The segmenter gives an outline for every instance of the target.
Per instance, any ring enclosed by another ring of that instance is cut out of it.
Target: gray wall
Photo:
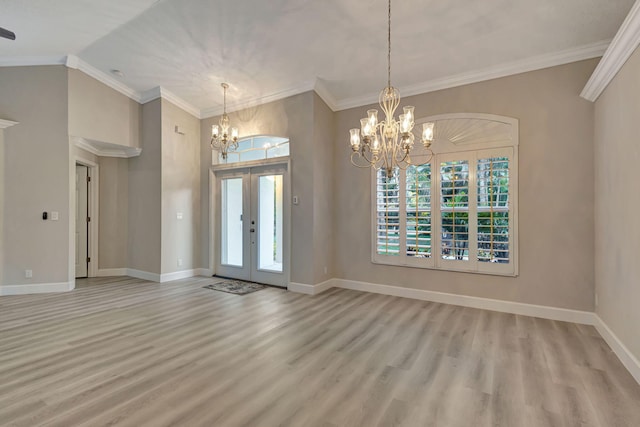
[[[640,145],[638,141],[638,119],[640,115],[640,88],[638,77],[640,73],[640,51],[638,48],[596,102],[595,113],[595,223],[596,246],[595,263],[596,293],[599,301],[596,312],[636,358],[640,360],[640,336],[638,329],[640,322],[640,311],[637,306],[640,299],[640,264],[637,259],[640,252],[640,225],[637,214],[639,207],[637,168],[640,160]]]
[[[138,270],[157,274],[161,274],[161,184],[162,180],[161,169],[162,158],[161,111],[161,100],[157,99],[142,106],[142,123],[141,144],[142,152],[140,156],[129,159],[128,172],[129,191],[128,196],[128,267]]]
[[[368,107],[361,107],[337,113],[337,131],[334,162],[335,219],[336,277],[361,281],[519,302],[584,310],[594,310],[593,167],[593,104],[579,97],[598,60],[589,60],[441,91],[404,98],[401,105],[415,105],[417,118],[443,113],[466,112],[490,113],[518,118],[520,127],[519,170],[519,226],[520,274],[517,278],[376,265],[371,264],[370,171],[353,167],[349,161],[349,129],[358,126]]]
[[[140,147],[140,118],[141,106],[136,102],[78,70],[68,69],[69,87],[68,95],[69,103],[69,134],[89,139],[133,147]]]
[[[0,68],[0,118],[21,122],[20,124],[4,130],[4,198],[2,207],[4,220],[3,243],[5,249],[2,284],[7,285],[68,282],[69,278],[69,238],[69,146],[67,128],[68,119],[67,96],[67,69],[61,65],[55,66]],[[43,211],[59,211],[59,221],[43,221],[41,215]],[[27,280],[24,276],[24,269],[33,269],[33,278]]]
[[[333,198],[333,143],[335,139],[335,115],[318,95],[314,91],[313,104],[313,173],[314,177],[313,188],[313,244],[314,278],[312,283],[317,284],[334,277],[333,255],[334,239],[334,225],[333,220],[335,215]]]
[[[166,100],[162,100],[162,269],[162,274],[201,267],[201,247],[200,216],[200,120]],[[184,135],[175,132],[175,125],[179,126]],[[182,220],[177,219],[177,212],[182,213]],[[178,266],[177,261],[182,258],[182,266]]]
[[[99,269],[122,268],[128,267],[127,261],[128,257],[128,224],[129,170],[129,160],[121,158],[99,157],[98,160],[100,173],[99,186]]]

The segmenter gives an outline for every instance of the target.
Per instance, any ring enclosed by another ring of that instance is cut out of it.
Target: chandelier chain
[[[391,87],[391,0],[389,0],[388,3],[388,87]]]

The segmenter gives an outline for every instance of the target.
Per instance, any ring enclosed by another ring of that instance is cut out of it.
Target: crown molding
[[[0,57],[0,67],[27,66],[59,65],[64,65],[66,61],[66,56],[22,56],[20,57]]]
[[[640,1],[637,1],[611,44],[607,40],[553,53],[533,57],[480,70],[428,81],[402,88],[402,93],[404,97],[460,86],[598,57],[606,54],[582,92],[582,97],[594,101],[628,58],[640,42]],[[166,89],[159,86],[144,92],[138,92],[106,73],[101,71],[74,55],[64,57],[14,57],[0,58],[0,66],[65,65],[69,68],[77,69],[92,77],[111,88],[139,103],[144,104],[158,98],[164,98],[198,119],[203,119],[221,115],[223,111],[222,106],[200,109]],[[227,111],[233,112],[279,100],[313,90],[318,94],[333,112],[378,103],[378,93],[338,100],[319,78],[273,93],[228,104]]]
[[[201,110],[186,101],[168,90],[159,86],[158,86],[141,93],[139,103],[144,104],[159,98],[162,98],[172,103],[198,119],[202,119]]]
[[[580,96],[589,101],[595,102],[597,99],[606,88],[636,49],[640,43],[640,1],[636,1],[621,26],[592,75],[585,86]]]
[[[97,156],[104,157],[127,158],[135,157],[140,155],[142,150],[141,148],[117,145],[117,144],[106,143],[102,142],[75,136],[70,136],[70,140],[75,146],[91,153]]]
[[[65,63],[68,68],[79,70],[90,76],[109,87],[139,103],[140,101],[140,94],[136,91],[108,74],[96,68],[74,55],[68,55]]]
[[[436,91],[508,76],[594,58],[601,56],[606,51],[609,41],[602,41],[586,45],[575,48],[537,56],[503,64],[481,70],[465,73],[408,86],[401,91],[403,97]],[[356,97],[338,101],[336,107],[337,111],[378,103],[379,93]]]
[[[160,86],[157,86],[153,88],[143,92],[140,95],[139,101],[141,104],[145,104],[154,100],[162,97],[162,91]]]
[[[19,124],[19,122],[12,121],[3,119],[0,119],[0,130],[3,129]]]
[[[248,99],[230,104],[227,104],[227,113],[230,113],[280,100],[289,97],[313,90],[317,81],[313,81],[306,81],[299,85],[288,88],[271,94]],[[221,115],[223,112],[223,107],[217,106],[201,110],[201,119],[209,118]]]
[[[316,79],[313,89],[316,93],[325,103],[333,112],[337,111],[337,103],[335,98],[326,87],[320,79]]]

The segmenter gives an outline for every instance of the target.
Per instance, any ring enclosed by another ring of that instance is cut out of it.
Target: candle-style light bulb
[[[359,135],[360,130],[356,128],[352,129],[350,129],[350,141],[351,147],[353,151],[359,151],[360,147],[360,133]]]
[[[434,123],[432,122],[428,122],[423,124],[423,131],[422,138],[424,145],[428,145],[433,141],[434,137]]]
[[[378,111],[375,109],[371,109],[367,111],[368,120],[371,127],[372,131],[375,131],[375,127],[377,126],[378,121],[377,117]]]
[[[377,155],[379,153],[380,149],[380,140],[378,135],[377,132],[374,136],[371,146],[371,152],[375,155]]]
[[[361,121],[361,133],[364,138],[371,136],[371,126],[368,118],[363,118],[359,121]]]
[[[406,120],[411,129],[410,130],[413,128],[414,124],[414,106],[405,106],[403,109]]]
[[[410,120],[407,116],[406,114],[401,114],[399,117],[400,128],[400,132],[403,133],[408,133],[411,131]]]

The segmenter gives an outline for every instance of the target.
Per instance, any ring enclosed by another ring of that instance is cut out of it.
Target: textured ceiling
[[[114,68],[126,73],[119,81],[141,93],[160,85],[199,109],[218,108],[223,100],[219,83],[226,80],[231,86],[228,96],[230,104],[309,89],[317,80],[338,105],[375,94],[386,84],[386,0],[160,0],[109,0],[0,0],[0,25],[17,32],[17,42],[0,41],[0,56],[64,55],[74,53],[91,65],[107,73]],[[392,6],[392,83],[400,89],[454,76],[470,73],[611,40],[633,4],[633,0],[447,0],[395,0]]]

